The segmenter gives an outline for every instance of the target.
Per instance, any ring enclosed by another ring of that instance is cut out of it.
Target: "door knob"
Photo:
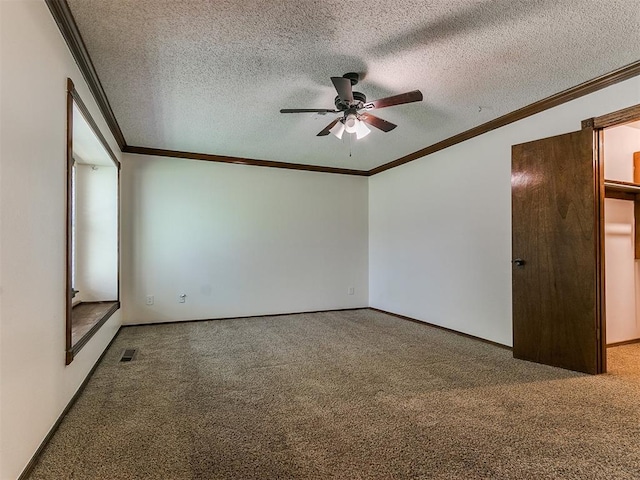
[[[518,259],[514,259],[512,263],[516,265],[518,267],[522,267],[525,265],[526,261],[520,258],[516,258]]]

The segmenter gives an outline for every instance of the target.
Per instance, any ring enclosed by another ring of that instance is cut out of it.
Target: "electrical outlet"
[[[348,290],[348,295],[354,295],[354,287],[349,287]]]
[[[186,293],[185,295],[184,293],[179,295],[178,300],[179,303],[185,303],[186,301]]]
[[[154,303],[154,296],[152,295],[147,295],[146,298],[146,305],[153,305]]]

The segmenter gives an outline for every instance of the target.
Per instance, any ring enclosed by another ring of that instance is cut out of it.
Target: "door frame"
[[[598,268],[598,278],[596,283],[599,287],[596,293],[597,324],[598,356],[598,373],[606,373],[607,369],[606,340],[606,304],[605,253],[604,244],[605,240],[604,221],[605,188],[604,183],[604,129],[640,120],[640,103],[629,107],[596,117],[592,117],[582,121],[582,129],[594,129],[594,172],[596,184],[599,191],[595,198],[596,203],[595,208],[597,213],[595,229],[597,233],[596,252]]]

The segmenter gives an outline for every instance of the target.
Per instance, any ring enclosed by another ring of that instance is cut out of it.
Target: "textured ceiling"
[[[371,169],[529,104],[640,59],[640,0],[453,0],[251,1],[67,0],[128,145],[289,162],[360,169]],[[371,100],[416,89],[424,93],[424,101],[375,111],[377,115],[399,126],[388,134],[375,129],[363,140],[316,136],[335,116],[312,114],[279,114],[280,108],[332,108],[336,93],[329,78],[353,71],[364,73],[364,79],[355,87]]]

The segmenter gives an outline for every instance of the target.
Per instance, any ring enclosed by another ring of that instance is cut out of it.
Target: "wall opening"
[[[605,304],[606,312],[605,333],[608,370],[617,369],[616,357],[640,356],[640,250],[637,220],[640,216],[640,120],[615,126],[603,130],[604,173],[606,192],[604,206],[605,291]],[[629,362],[625,361],[625,368],[629,368]],[[637,366],[640,370],[640,357]]]
[[[119,163],[69,80],[67,104],[68,109],[67,192],[67,303],[66,326],[66,364],[70,363],[75,355],[119,307]]]

